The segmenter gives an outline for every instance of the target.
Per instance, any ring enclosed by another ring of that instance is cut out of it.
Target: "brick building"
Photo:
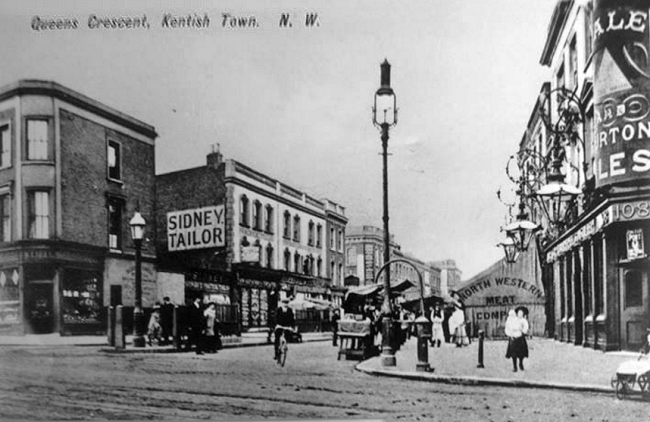
[[[229,307],[241,322],[241,330],[248,330],[266,327],[269,323],[269,317],[281,298],[289,296],[301,296],[328,300],[332,298],[332,285],[340,283],[346,219],[344,208],[330,200],[319,200],[234,160],[224,160],[219,150],[209,154],[205,166],[165,174],[157,175],[157,226],[160,269],[184,275],[186,300],[197,295]],[[195,217],[206,210],[223,217],[210,220],[210,224]],[[186,216],[188,223],[180,229],[171,216]],[[179,245],[176,241],[184,236],[193,240]],[[215,236],[203,238],[202,233],[219,233]]]
[[[138,207],[145,219],[152,222],[155,179],[154,153],[156,133],[153,127],[61,85],[50,81],[22,80],[0,88],[0,329],[6,332],[52,332],[71,333],[104,331],[103,310],[110,300],[127,305],[134,303],[134,253],[128,225],[129,219]],[[143,302],[148,307],[155,296],[156,279],[154,242],[145,242],[143,246]]]

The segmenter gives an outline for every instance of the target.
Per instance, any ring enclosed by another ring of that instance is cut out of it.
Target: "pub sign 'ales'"
[[[650,39],[649,24],[650,0],[595,0],[592,31],[594,51],[594,109],[595,129],[591,147],[596,187],[600,188],[615,185],[634,185],[647,184],[650,178]]]

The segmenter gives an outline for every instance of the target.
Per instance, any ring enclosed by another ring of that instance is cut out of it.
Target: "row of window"
[[[242,195],[239,200],[239,205],[240,225],[244,227],[248,227],[258,231],[263,231],[269,234],[274,234],[274,208],[271,204],[264,205],[258,200],[251,201],[246,195]],[[283,215],[283,237],[297,242],[301,242],[301,217],[297,214],[292,216],[289,211],[285,211]],[[308,224],[307,233],[307,245],[312,246],[321,247],[322,243],[322,224],[317,224],[310,220]],[[343,251],[343,231],[330,228],[330,249]]]
[[[49,135],[49,124],[47,119],[26,119],[26,156],[27,160],[50,160]],[[109,140],[107,146],[107,173],[109,178],[115,180],[121,180],[121,144],[113,140]],[[12,166],[12,145],[9,124],[0,125],[0,169]]]
[[[306,275],[322,277],[322,257],[315,259],[312,255],[304,256],[296,252],[292,253],[289,249],[285,249],[283,256],[283,270],[290,271]],[[275,268],[274,259],[274,248],[270,243],[260,252],[260,265],[270,269]],[[331,260],[330,267],[330,273],[333,280],[339,280],[342,285],[343,268],[343,264],[339,264],[337,269],[335,262]]]

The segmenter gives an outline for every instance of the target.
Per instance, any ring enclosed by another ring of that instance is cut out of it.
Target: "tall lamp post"
[[[131,235],[135,246],[135,304],[133,316],[134,328],[133,347],[145,347],[144,324],[144,316],[142,308],[142,291],[141,268],[141,250],[146,222],[140,212],[136,212],[130,222]]]
[[[387,153],[389,134],[389,129],[397,124],[396,96],[390,85],[390,72],[391,66],[386,59],[380,66],[381,71],[380,88],[375,92],[373,110],[373,123],[381,132],[383,167],[383,220],[384,242],[384,263],[388,263],[390,259],[390,245],[388,203],[388,168]],[[390,270],[384,274],[384,302],[382,307],[383,319],[382,348],[382,362],[384,366],[396,366],[396,360],[392,345],[393,341],[390,295]]]

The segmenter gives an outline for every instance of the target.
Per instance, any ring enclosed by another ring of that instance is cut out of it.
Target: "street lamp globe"
[[[509,236],[497,245],[503,248],[507,264],[508,263],[515,263],[519,255],[518,249],[513,239]]]
[[[133,240],[138,241],[143,239],[146,222],[140,213],[141,212],[136,212],[130,221],[131,235]]]
[[[385,125],[392,127],[397,123],[397,117],[396,96],[390,84],[390,75],[391,65],[386,59],[380,66],[381,70],[381,75],[380,86],[375,93],[373,111],[373,123],[380,128]]]

